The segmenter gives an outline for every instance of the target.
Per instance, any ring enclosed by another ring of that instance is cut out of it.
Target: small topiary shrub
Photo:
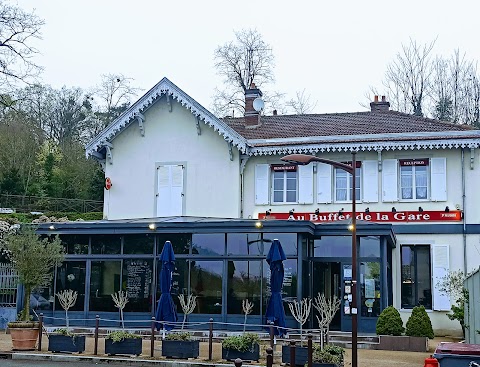
[[[376,326],[376,331],[377,335],[391,335],[398,336],[402,335],[405,329],[403,325],[403,322],[399,313],[393,306],[389,306],[382,311],[378,318]]]
[[[433,339],[434,335],[432,326],[431,321],[423,305],[421,306],[417,306],[413,308],[412,313],[409,318],[406,324],[406,335],[411,336],[428,337],[429,339]]]
[[[314,363],[326,363],[333,364],[337,367],[344,367],[344,355],[345,351],[342,347],[331,345],[325,345],[322,351],[321,346],[315,343],[313,350],[312,358]],[[304,365],[307,366],[308,364]]]
[[[255,344],[259,344],[260,340],[257,334],[249,333],[244,333],[246,334],[235,336],[231,336],[224,339],[221,346],[225,349],[229,349],[236,350],[240,352],[245,352],[253,349]]]

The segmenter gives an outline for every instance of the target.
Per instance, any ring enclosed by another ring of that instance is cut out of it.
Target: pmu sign
[[[408,211],[386,212],[357,212],[356,219],[361,221],[378,222],[453,222],[462,220],[462,212],[457,210],[448,212],[442,211]],[[288,213],[270,213],[270,215],[263,213],[258,213],[258,219],[297,220],[304,220],[319,223],[332,222],[351,219],[352,212],[320,212],[318,213],[295,213],[291,215]]]

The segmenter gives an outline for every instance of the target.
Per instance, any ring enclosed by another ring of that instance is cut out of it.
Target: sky
[[[234,39],[234,30],[256,29],[271,46],[275,59],[275,84],[270,89],[282,92],[291,98],[299,91],[304,91],[316,105],[314,113],[352,112],[365,110],[366,94],[372,85],[380,87],[387,65],[411,38],[419,43],[429,43],[436,39],[434,53],[448,57],[458,48],[468,59],[480,60],[479,33],[480,2],[473,0],[409,0],[395,1],[345,0],[341,1],[271,0],[258,1],[198,0],[169,1],[141,0],[6,0],[16,4],[26,11],[35,11],[46,23],[42,30],[42,40],[34,41],[41,54],[35,60],[43,67],[42,82],[59,88],[63,86],[89,88],[99,83],[102,74],[121,73],[134,79],[133,84],[145,92],[165,76],[206,108],[211,107],[215,87],[222,87],[222,78],[216,74],[213,56],[215,48]]]

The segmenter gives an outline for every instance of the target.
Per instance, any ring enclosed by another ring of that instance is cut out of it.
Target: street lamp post
[[[357,338],[357,333],[358,329],[357,318],[357,251],[356,224],[356,152],[352,152],[352,164],[350,165],[310,155],[298,154],[287,155],[281,158],[281,160],[292,164],[301,165],[307,165],[312,162],[321,162],[341,169],[351,174],[352,176],[352,193],[351,198],[352,214],[352,223],[351,227],[352,237],[352,300],[351,304],[352,328],[352,367],[358,367]]]

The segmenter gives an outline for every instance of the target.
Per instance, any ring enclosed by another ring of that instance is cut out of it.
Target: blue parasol
[[[166,241],[160,256],[161,269],[159,279],[161,294],[157,307],[156,314],[156,320],[167,322],[163,327],[167,330],[171,330],[174,326],[173,324],[169,324],[177,321],[177,315],[172,297],[170,293],[172,285],[172,275],[175,265],[175,258],[172,245],[170,241]],[[160,330],[160,325],[157,323],[157,329]]]
[[[279,239],[274,239],[271,246],[268,254],[266,260],[270,267],[271,274],[270,277],[271,295],[267,307],[265,316],[268,324],[272,322],[278,328],[275,328],[275,334],[281,336],[285,333],[284,329],[286,325],[285,317],[285,313],[282,300],[282,296],[281,294],[284,276],[284,271],[283,260],[287,260]]]

